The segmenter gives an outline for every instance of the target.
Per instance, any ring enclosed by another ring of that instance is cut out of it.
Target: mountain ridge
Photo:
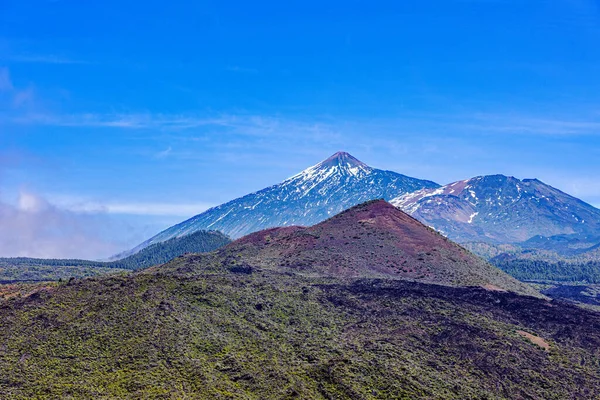
[[[391,199],[391,203],[445,234],[451,239],[464,242],[520,243],[540,235],[547,237],[567,234],[592,235],[600,230],[600,210],[537,179],[519,179],[503,175],[486,175],[451,183],[438,188],[420,190]]]

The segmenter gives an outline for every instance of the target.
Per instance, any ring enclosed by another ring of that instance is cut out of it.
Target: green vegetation
[[[109,267],[135,270],[167,262],[174,258],[187,253],[201,253],[213,251],[231,242],[230,238],[218,231],[199,231],[185,236],[171,239],[164,242],[154,244],[126,258],[108,263]]]
[[[478,255],[489,260],[492,264],[516,278],[523,281],[574,282],[591,283],[600,283],[600,249],[596,248],[569,256],[561,255],[555,251],[540,249],[525,249],[515,245],[507,244],[503,245],[486,243],[472,242],[463,244],[465,248]]]
[[[78,278],[115,273],[125,272],[128,270],[117,268],[112,268],[92,266],[70,265],[55,266],[51,265],[15,265],[11,263],[6,263],[0,260],[0,283],[50,281],[65,280],[74,277]]]
[[[212,251],[231,242],[228,237],[217,231],[201,231],[179,238],[174,238],[162,243],[156,243],[124,259],[110,262],[83,260],[61,259],[6,258],[0,258],[0,282],[37,281],[47,281],[65,279],[72,277],[78,278],[109,273],[121,272],[125,270],[136,270],[167,262],[176,257],[188,253],[199,253]]]
[[[600,345],[600,315],[561,304],[549,308],[545,300],[476,288],[455,288],[398,281],[312,278],[249,267],[243,270],[223,263],[212,254],[181,257],[166,265],[127,276],[89,278],[38,291],[24,298],[0,302],[0,392],[11,398],[124,398],[305,399],[526,398],[537,399],[594,398],[600,395],[599,360],[595,351]],[[550,344],[549,352],[526,339],[519,331],[534,334]]]
[[[520,280],[524,280],[562,282],[575,282],[600,283],[600,261],[593,261],[582,263],[563,261],[552,262],[533,259],[510,259],[504,260],[500,258],[491,260],[494,265],[511,275]]]
[[[495,244],[483,242],[465,242],[460,245],[475,254],[485,259],[489,260],[495,257],[502,255],[511,255],[518,254],[524,250],[516,245],[510,244]]]

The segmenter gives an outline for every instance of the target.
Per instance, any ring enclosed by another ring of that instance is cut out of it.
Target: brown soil
[[[550,351],[550,344],[540,337],[534,335],[524,331],[518,329],[517,333],[523,337],[527,339],[534,344],[542,348],[546,351]]]
[[[485,284],[487,285],[483,285],[483,288],[487,290],[494,291],[498,291],[505,292],[506,290],[499,287],[495,285],[491,284]]]

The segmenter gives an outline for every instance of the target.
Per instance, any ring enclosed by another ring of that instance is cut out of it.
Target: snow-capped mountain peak
[[[337,152],[330,157],[323,161],[302,171],[283,182],[282,184],[286,184],[310,181],[316,184],[336,176],[340,177],[347,176],[361,177],[372,172],[374,170],[367,165],[346,152]]]
[[[151,244],[207,229],[218,230],[234,238],[271,227],[297,225],[313,225],[357,204],[370,200],[382,198],[388,200],[406,193],[425,188],[436,188],[440,186],[436,183],[409,177],[393,172],[372,168],[346,152],[338,152],[330,157],[280,183],[220,205],[179,224],[167,229],[135,248],[132,252],[138,251]]]
[[[316,165],[315,167],[322,168],[329,168],[336,167],[341,169],[352,170],[356,169],[367,170],[369,171],[373,169],[367,165],[346,152],[341,151],[336,153],[330,157]]]

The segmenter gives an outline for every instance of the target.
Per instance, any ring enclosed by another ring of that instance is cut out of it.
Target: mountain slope
[[[548,237],[556,235],[596,235],[600,228],[600,211],[592,206],[535,179],[518,179],[501,175],[479,177],[457,182],[435,189],[425,189],[397,197],[390,202],[431,227],[432,226],[452,239],[460,242],[477,241],[484,241],[496,243],[516,243],[525,241],[537,235]]]
[[[339,152],[324,161],[299,173],[281,183],[231,201],[211,209],[164,231],[133,249],[134,253],[148,245],[184,235],[200,230],[212,229],[221,231],[233,238],[238,238],[249,233],[276,226],[305,225],[312,225],[354,205],[377,198],[391,199],[400,195],[420,189],[439,187],[436,183],[408,177],[394,172],[379,170],[368,166],[347,153]]]
[[[42,290],[22,298],[0,300],[0,394],[10,399],[90,398],[325,399],[529,399],[599,398],[600,390],[599,356],[600,340],[600,314],[543,299],[474,287],[452,287],[390,279],[350,279],[345,269],[358,268],[369,276],[384,256],[416,247],[417,253],[433,243],[449,251],[447,257],[467,257],[431,231],[381,201],[357,207],[312,228],[279,228],[251,235],[210,254],[183,255],[166,264],[123,276],[85,279]],[[341,246],[352,253],[336,271],[327,257],[343,255]],[[432,258],[430,267],[435,270],[443,258]],[[294,253],[308,269],[294,266]],[[275,261],[276,257],[290,261],[290,267]],[[458,265],[451,258],[446,265]]]
[[[128,269],[139,269],[167,262],[176,257],[188,253],[201,253],[210,252],[231,243],[231,239],[219,231],[207,231],[201,230],[187,235],[170,239],[164,242],[156,243],[128,257],[115,261],[107,263],[106,264],[113,267]]]
[[[373,200],[353,207],[321,223],[308,228],[300,227],[275,228],[251,234],[230,244],[217,253],[221,257],[235,254],[250,265],[269,266],[274,269],[306,274],[313,274],[348,278],[367,277],[379,277],[414,280],[423,282],[457,286],[479,286],[508,290],[531,295],[538,293],[530,287],[518,281],[457,245],[383,200]]]

